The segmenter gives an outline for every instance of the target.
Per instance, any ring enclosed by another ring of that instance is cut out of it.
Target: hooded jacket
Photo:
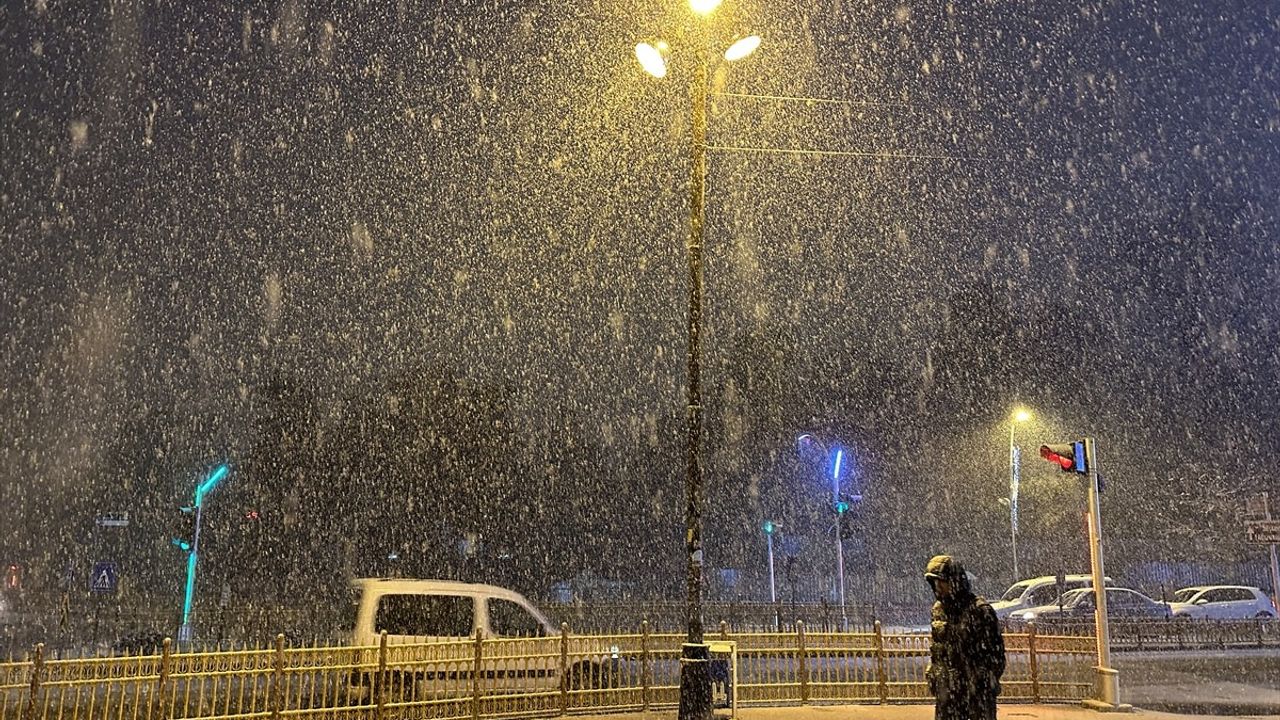
[[[940,554],[929,561],[925,575],[930,582],[941,579],[949,582],[954,592],[946,599],[935,602],[931,614],[931,662],[927,674],[930,688],[936,699],[935,719],[940,720],[995,720],[996,698],[1000,690],[999,680],[1005,669],[1005,649],[998,619],[987,601],[973,594],[967,574],[959,560]]]

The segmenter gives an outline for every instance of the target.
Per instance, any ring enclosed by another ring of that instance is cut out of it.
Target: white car
[[[1095,609],[1095,594],[1091,587],[1070,591],[1062,595],[1055,603],[1026,610],[1015,616],[1018,620],[1043,622],[1064,621],[1088,621],[1093,618]],[[1112,619],[1164,618],[1170,614],[1166,604],[1155,600],[1137,591],[1127,588],[1107,587],[1106,594],[1108,617]]]
[[[1060,590],[1055,576],[1044,576],[1023,580],[1014,584],[998,600],[990,604],[999,619],[1019,618],[1022,612],[1034,608],[1053,604],[1057,599],[1059,594],[1082,588],[1092,587],[1092,576],[1085,574],[1064,575],[1064,581]],[[1107,577],[1104,583],[1111,584],[1111,578]]]
[[[386,633],[388,677],[393,699],[408,700],[470,692],[476,637],[485,642],[482,677],[486,692],[548,690],[560,688],[560,632],[535,606],[517,592],[496,586],[439,580],[387,578],[367,578],[353,581],[351,643],[360,649],[362,666],[376,668],[382,633]],[[618,671],[619,656],[617,647],[602,648],[590,638],[576,638],[570,644],[567,671],[569,689],[582,690],[609,687]],[[367,697],[376,676],[366,671],[353,672],[348,693],[352,698]]]
[[[1210,586],[1194,586],[1181,589],[1176,592],[1171,607],[1174,617],[1198,619],[1228,619],[1273,618],[1278,615],[1270,598],[1259,588],[1247,586],[1214,585]]]

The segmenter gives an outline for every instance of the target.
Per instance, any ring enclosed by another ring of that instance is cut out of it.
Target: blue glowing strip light
[[[195,490],[194,505],[198,508],[202,503],[204,495],[211,491],[227,474],[229,470],[228,466],[224,464],[219,466],[210,477],[199,486]]]

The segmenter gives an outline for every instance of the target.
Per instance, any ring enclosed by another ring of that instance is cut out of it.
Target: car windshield
[[[1173,598],[1175,602],[1190,602],[1195,595],[1201,591],[1197,588],[1188,588],[1180,590],[1175,593]]]
[[[1068,592],[1063,595],[1061,599],[1061,604],[1065,606],[1073,606],[1092,598],[1092,588],[1080,588]]]
[[[1004,594],[1000,599],[1002,601],[1014,601],[1019,599],[1028,587],[1030,587],[1031,583],[1023,581],[1012,585]]]

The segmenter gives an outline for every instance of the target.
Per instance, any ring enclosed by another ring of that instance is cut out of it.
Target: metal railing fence
[[[282,634],[269,646],[247,646],[210,652],[184,652],[168,639],[157,654],[51,659],[40,644],[26,657],[0,664],[0,718],[7,720],[229,720],[294,717],[323,718],[519,718],[671,707],[677,704],[682,633],[652,632],[647,624],[631,634],[575,635],[565,625],[557,636],[528,638],[472,638],[428,643],[392,644],[384,634],[375,646],[288,647]],[[799,622],[794,631],[734,633],[723,623],[714,637],[736,641],[739,661],[737,694],[739,704],[881,703],[927,699],[928,635],[885,633],[877,622],[868,632],[810,632]],[[1092,688],[1092,641],[1089,637],[1038,635],[1033,627],[1022,633],[1006,633],[1009,667],[1003,681],[1003,701],[1053,702],[1081,700]]]

